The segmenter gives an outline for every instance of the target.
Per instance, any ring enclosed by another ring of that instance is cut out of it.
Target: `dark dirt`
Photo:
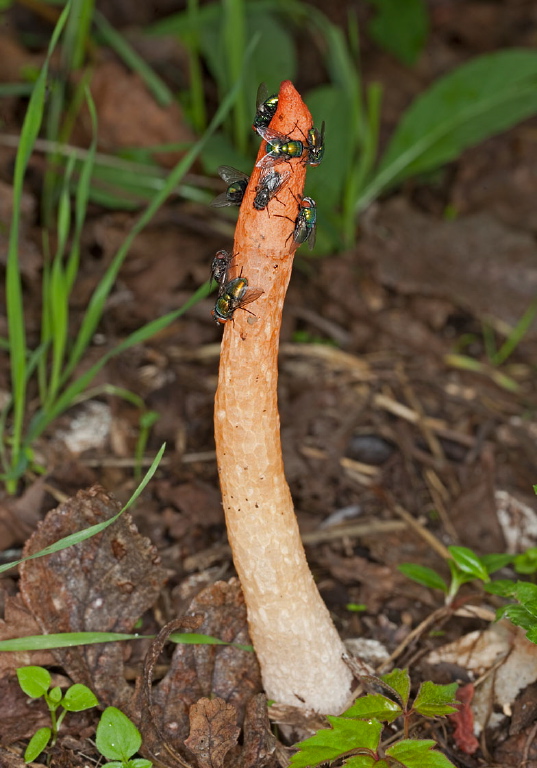
[[[488,360],[484,330],[500,344],[536,296],[537,118],[466,152],[431,184],[414,180],[364,213],[355,249],[313,261],[301,250],[284,313],[279,390],[285,467],[312,571],[343,637],[377,639],[390,655],[407,638],[394,663],[410,667],[415,686],[423,679],[467,683],[479,677],[453,662],[428,665],[428,652],[490,625],[490,618],[445,615],[413,641],[411,631],[443,606],[442,596],[408,580],[396,568],[402,561],[427,565],[449,577],[443,558],[449,544],[468,546],[480,554],[521,551],[537,543],[532,485],[537,482],[535,358],[537,321],[505,364],[496,367]],[[150,634],[194,604],[204,619],[202,632],[248,643],[244,607],[235,581],[233,569],[219,496],[211,421],[221,332],[211,319],[212,298],[208,298],[151,341],[111,362],[94,383],[129,388],[161,415],[148,440],[145,467],[166,440],[165,459],[131,515],[139,533],[127,522],[103,535],[110,551],[101,564],[91,546],[76,559],[38,560],[0,581],[3,615],[0,638],[92,629]],[[46,478],[27,477],[19,499],[0,499],[0,549],[6,562],[117,510],[99,485],[123,504],[134,490],[133,470],[139,411],[121,399],[104,395],[66,412],[37,444],[35,452],[47,468]],[[173,657],[164,652],[155,668],[154,710],[169,741],[186,744],[201,766],[237,762],[244,768],[278,764],[279,750],[268,730],[256,662],[212,647],[179,646]],[[84,368],[139,326],[180,306],[207,277],[213,253],[232,244],[220,234],[213,210],[178,200],[169,202],[131,247]],[[385,93],[382,132],[385,141],[407,103],[433,79],[474,55],[504,47],[536,45],[537,23],[534,1],[431,0],[432,29],[426,52],[415,69],[409,71],[365,40],[363,48],[365,78],[382,82]],[[28,701],[14,682],[13,669],[24,664],[44,664],[55,671],[55,683],[84,682],[106,703],[114,703],[138,718],[144,707],[139,685],[133,697],[133,681],[140,675],[147,645],[138,643],[62,651],[0,655],[0,765],[21,766],[22,742],[46,722],[44,708]],[[179,109],[161,110],[108,53],[97,56],[100,150],[189,139]],[[518,701],[490,699],[490,707],[513,715],[480,736],[478,748],[468,735],[472,726],[427,724],[421,736],[436,738],[456,767],[537,765],[535,676]],[[137,214],[114,213],[93,207],[85,226],[81,267],[72,309],[76,320]],[[38,155],[32,163],[22,214],[21,263],[28,305],[37,307],[28,324],[29,339],[38,340],[41,254],[38,214],[43,163]],[[12,82],[20,62],[39,64],[40,57],[17,44],[18,31],[43,24],[19,8],[3,33],[0,82]],[[91,713],[68,716],[52,765],[81,765],[96,720]],[[0,141],[0,220],[9,223],[14,150]],[[309,734],[298,713],[279,712],[280,734],[291,741]],[[15,98],[1,100],[5,133],[18,132],[24,105]],[[91,581],[102,568],[111,592],[97,596],[110,604],[93,617]],[[10,391],[7,358],[0,350],[0,396]],[[492,606],[473,584],[461,593],[476,606]],[[110,19],[120,28],[126,24],[122,3],[111,3]],[[35,531],[46,512],[83,489],[76,502],[67,502]],[[173,46],[158,55],[179,67],[182,54]],[[230,701],[246,725],[239,744]],[[218,745],[209,757],[201,742],[208,731]],[[305,332],[320,344],[295,344],[296,332]],[[5,265],[7,241],[4,229],[0,234],[0,262]],[[168,722],[163,713],[173,704],[179,722]],[[458,211],[454,222],[442,217],[447,205]],[[6,335],[5,306],[0,307],[0,335]],[[146,12],[132,20],[133,27],[152,21]],[[314,85],[312,71],[296,87]],[[331,16],[338,4],[318,3]],[[173,3],[161,3],[160,14],[172,12]],[[45,584],[63,585],[51,597]],[[361,613],[348,610],[348,604],[365,605]],[[188,693],[177,702],[177,686]]]

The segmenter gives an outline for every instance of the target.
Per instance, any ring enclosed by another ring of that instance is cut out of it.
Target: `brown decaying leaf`
[[[244,721],[243,747],[234,749],[233,762],[239,762],[241,768],[260,768],[270,760],[275,744],[270,732],[264,695],[260,694],[261,680],[255,655],[232,647],[208,645],[177,645],[169,671],[156,687],[152,687],[152,673],[159,655],[171,632],[190,630],[218,637],[227,642],[249,644],[244,603],[238,580],[233,578],[229,583],[219,582],[203,590],[192,603],[188,615],[167,624],[153,643],[147,657],[139,706],[142,711],[141,731],[147,754],[156,760],[165,753],[170,765],[186,767],[190,765],[184,746],[191,730],[190,711],[199,701],[213,696],[232,707],[234,725],[240,728]]]
[[[200,768],[222,768],[225,756],[237,742],[240,729],[236,724],[237,714],[233,706],[218,698],[210,699],[202,698],[196,704],[192,705],[189,712],[190,726],[190,734],[184,743],[196,757]]]
[[[164,572],[159,566],[156,551],[148,540],[140,536],[128,513],[124,513],[116,522],[101,533],[79,544],[49,556],[28,561],[21,566],[21,594],[45,634],[64,632],[95,631],[132,632],[136,622],[153,604],[164,581]],[[74,681],[88,685],[103,704],[126,706],[132,694],[123,676],[123,660],[126,646],[120,642],[53,650],[54,657]],[[94,486],[51,511],[26,544],[23,555],[28,556],[66,536],[108,519],[119,511],[119,505],[99,486]]]
[[[13,596],[6,596],[4,606],[4,620],[0,620],[0,640],[4,640],[41,634],[41,628],[32,612],[22,601],[20,594]],[[0,652],[0,680],[5,676],[13,673],[17,667],[31,665],[51,665],[55,663],[54,657],[49,650],[34,651]]]

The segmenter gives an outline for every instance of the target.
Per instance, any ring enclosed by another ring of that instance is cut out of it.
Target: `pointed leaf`
[[[458,684],[454,683],[447,685],[438,685],[430,681],[426,681],[421,684],[413,705],[413,709],[420,714],[427,717],[432,717],[441,716],[453,713],[458,710],[454,705]]]
[[[438,589],[447,594],[448,589],[447,585],[443,578],[437,573],[433,569],[413,563],[403,563],[398,566],[398,570],[412,580],[429,588]]]
[[[401,669],[395,668],[390,672],[382,676],[382,680],[396,691],[401,698],[404,707],[407,706],[410,693],[410,689],[411,683],[409,674],[407,669]]]
[[[381,721],[392,722],[402,714],[402,708],[396,703],[382,695],[378,694],[368,694],[368,695],[358,698],[350,708],[343,713],[342,717],[352,718],[356,718],[368,720],[373,718]]]
[[[140,749],[142,741],[139,731],[129,718],[116,707],[108,707],[103,713],[97,727],[96,736],[96,745],[100,753],[109,759],[127,760]]]
[[[417,98],[403,116],[382,160],[380,171],[391,169],[392,178],[399,180],[438,166],[457,157],[463,149],[476,144],[488,137],[506,129],[537,111],[537,53],[529,50],[511,49],[477,57],[438,80],[423,94]]]
[[[49,742],[51,737],[51,729],[47,726],[42,728],[38,729],[31,739],[24,753],[24,758],[26,763],[33,762],[41,753],[45,748]]]
[[[353,749],[361,748],[375,751],[378,747],[380,736],[383,726],[377,721],[373,720],[369,721],[351,720],[340,717],[327,717],[332,727],[328,729],[321,729],[313,736],[294,746],[300,751],[291,757],[291,767],[296,768],[305,768],[309,766],[315,766],[323,762],[335,760],[341,755]]]
[[[432,740],[415,740],[405,739],[395,744],[386,750],[386,755],[392,757],[407,768],[456,768],[447,757],[434,749],[436,742]]]
[[[514,555],[506,554],[487,554],[489,555],[484,555],[480,558],[483,565],[489,575],[511,563],[514,559]]]
[[[489,581],[488,574],[479,557],[470,549],[465,547],[449,546],[448,549],[453,559],[459,568],[465,573],[471,575],[484,581]]]

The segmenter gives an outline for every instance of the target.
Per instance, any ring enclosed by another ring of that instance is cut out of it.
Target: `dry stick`
[[[325,713],[339,713],[344,707],[350,692],[351,674],[342,659],[344,648],[308,568],[283,467],[277,399],[278,349],[282,309],[296,247],[292,235],[306,170],[303,157],[277,167],[292,168],[290,180],[265,210],[257,211],[252,205],[262,169],[254,168],[242,202],[235,236],[232,278],[242,273],[251,286],[265,291],[261,297],[247,307],[255,316],[238,309],[224,328],[215,412],[215,433],[218,468],[229,539],[247,605],[250,633],[258,656],[267,696],[281,703],[309,707]],[[312,126],[311,115],[290,81],[282,82],[277,110],[270,128],[301,141]],[[263,140],[258,159],[267,151]]]

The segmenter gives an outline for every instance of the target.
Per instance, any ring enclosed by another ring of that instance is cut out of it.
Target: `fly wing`
[[[263,290],[252,287],[249,287],[243,296],[240,301],[240,307],[251,303],[259,298],[264,292]]]
[[[316,225],[314,224],[309,233],[306,239],[308,243],[310,250],[314,248],[316,240]]]
[[[242,172],[230,166],[225,165],[221,165],[218,169],[218,173],[223,180],[229,185],[237,181],[244,181],[248,182],[249,176]]]
[[[220,194],[211,201],[210,206],[213,207],[219,207],[232,206],[237,204],[227,199],[227,190]]]
[[[256,109],[258,109],[267,99],[269,95],[267,86],[263,81],[259,86],[257,91],[256,102]]]
[[[274,174],[278,173],[279,179],[274,187],[270,190],[273,196],[282,189],[287,183],[291,175],[291,171],[288,169],[284,169],[278,172],[274,172]]]
[[[274,157],[267,153],[256,163],[256,167],[264,169],[268,169],[282,163],[287,162],[286,156]]]
[[[257,133],[268,142],[274,139],[279,141],[283,143],[287,143],[290,140],[289,137],[274,130],[268,127],[258,126],[256,129]]]

